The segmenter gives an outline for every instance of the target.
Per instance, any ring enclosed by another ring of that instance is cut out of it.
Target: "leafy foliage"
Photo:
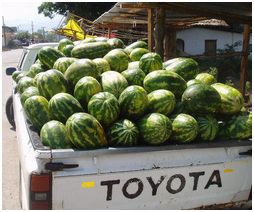
[[[38,8],[38,13],[41,13],[48,17],[53,18],[56,14],[67,15],[67,12],[70,12],[87,19],[92,20],[96,19],[99,16],[103,13],[109,10],[116,3],[114,2],[65,2],[43,2]]]

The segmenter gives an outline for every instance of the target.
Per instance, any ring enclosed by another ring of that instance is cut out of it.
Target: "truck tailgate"
[[[232,141],[230,147],[228,147],[229,142],[206,145],[165,146],[153,148],[147,147],[120,149],[105,149],[90,151],[73,151],[63,154],[56,150],[52,152],[52,162],[61,162],[67,164],[76,164],[80,165],[76,168],[53,172],[52,189],[52,199],[53,209],[186,209],[200,207],[206,205],[219,204],[244,200],[247,200],[251,189],[251,156],[248,154],[251,149],[251,141],[246,141],[240,142]]]

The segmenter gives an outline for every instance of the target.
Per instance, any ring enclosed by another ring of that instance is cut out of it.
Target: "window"
[[[205,55],[216,55],[217,44],[217,40],[205,40]]]
[[[184,40],[180,39],[178,39],[176,40],[177,50],[180,51],[184,52]]]

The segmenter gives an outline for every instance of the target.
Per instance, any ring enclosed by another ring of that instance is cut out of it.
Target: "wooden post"
[[[171,28],[167,28],[165,33],[164,44],[164,56],[165,56],[164,60],[168,60],[176,57],[176,32],[175,30]]]
[[[163,59],[164,57],[164,50],[163,45],[165,29],[165,9],[161,8],[156,8],[156,16],[155,33],[155,52],[159,54]]]
[[[243,41],[242,53],[243,53],[241,61],[240,78],[240,90],[244,97],[245,95],[245,85],[247,72],[248,56],[248,51],[250,36],[250,25],[245,24],[244,26]]]
[[[148,31],[147,29],[148,33],[148,50],[151,51],[153,50],[153,31],[154,25],[153,14],[153,10],[152,8],[148,8],[147,10],[148,14],[148,25],[147,23]]]
[[[110,40],[111,36],[111,28],[109,26],[108,31],[108,37]]]

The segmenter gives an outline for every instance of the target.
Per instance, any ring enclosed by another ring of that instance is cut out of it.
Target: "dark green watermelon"
[[[214,113],[217,111],[221,104],[221,98],[219,94],[212,86],[204,84],[197,84],[195,85],[189,86],[184,92],[182,96],[182,101],[185,106],[186,109],[191,113],[203,114],[210,113]]]
[[[130,59],[133,61],[139,61],[142,56],[147,53],[149,53],[149,50],[144,48],[136,48],[132,50],[130,54]]]
[[[159,54],[155,53],[147,53],[143,55],[142,56],[139,61],[139,68],[147,74],[150,72],[157,70],[161,70],[163,67],[163,63],[162,59]]]
[[[241,93],[236,89],[231,86],[220,83],[216,83],[211,85],[219,94],[221,98],[221,103],[217,111],[218,112],[222,114],[230,115],[238,113],[240,111],[244,104],[244,99]]]
[[[43,145],[48,146],[52,149],[60,149],[71,148],[71,146],[68,136],[66,128],[64,124],[58,121],[54,120],[52,120],[43,125],[43,126],[40,132],[40,137]]]
[[[120,95],[118,100],[120,105],[122,118],[123,117],[131,120],[139,118],[147,111],[148,104],[148,100],[147,93],[142,86],[133,85],[126,88]]]
[[[164,62],[164,64],[163,65],[166,70],[172,71],[180,75],[183,79],[187,81],[195,78],[199,71],[199,66],[197,62],[194,59],[190,58],[175,58]]]
[[[21,102],[22,105],[24,106],[26,99],[27,99],[32,96],[38,96],[40,95],[37,87],[31,86],[32,87],[27,87],[29,88],[25,89],[20,98]]]
[[[195,78],[195,79],[200,81],[205,84],[211,85],[215,83],[216,83],[216,79],[213,75],[206,73],[199,73]]]
[[[137,127],[134,123],[127,119],[123,119],[116,122],[111,125],[107,132],[107,138],[110,146],[123,146],[127,147],[134,146],[138,144],[139,135],[139,131]]]
[[[103,128],[99,122],[91,115],[86,113],[75,113],[67,120],[66,125],[67,132],[72,143],[72,144],[78,148],[87,149],[94,149],[103,147],[107,146],[107,142],[105,133]]]
[[[174,110],[175,104],[175,98],[174,94],[170,91],[162,89],[158,90],[156,90],[148,94],[148,108],[149,112],[154,112],[163,114],[167,116]]]
[[[64,57],[64,54],[58,50],[54,48],[49,46],[45,46],[40,49],[38,53],[38,57],[40,61],[43,65],[47,67],[47,69],[52,69],[55,62],[58,58],[63,57]]]
[[[71,40],[67,38],[64,38],[60,40],[58,46],[58,50],[62,52],[63,52],[64,47],[66,47],[68,45],[74,45],[72,41]]]
[[[72,86],[75,86],[78,81],[85,76],[90,76],[96,78],[98,78],[100,74],[95,63],[92,60],[88,59],[79,59],[70,65],[67,69],[64,75],[65,77]]]
[[[188,143],[194,140],[197,136],[199,131],[198,124],[195,118],[187,114],[184,114],[182,113],[173,118],[172,127],[172,135],[170,139],[171,140],[181,143]]]
[[[110,38],[112,39],[108,39],[107,41],[111,47],[112,49],[119,48],[123,48],[121,49],[125,48],[125,44],[124,43],[121,39],[117,38]]]
[[[25,76],[23,77],[19,80],[19,81],[17,85],[17,89],[20,94],[22,94],[25,90],[26,89],[32,86],[34,86],[34,83],[32,78],[30,77]]]
[[[117,120],[120,113],[120,110],[118,101],[116,97],[112,94],[108,92],[100,92],[96,94],[92,96],[92,97],[89,101],[88,106],[87,106],[89,114],[90,114],[96,118],[101,124],[103,127],[107,127]]]
[[[180,98],[187,87],[186,82],[182,77],[172,71],[158,70],[159,71],[154,71],[148,74],[145,78],[143,82],[143,85],[147,92],[149,92],[149,93],[155,90],[162,89],[168,90],[172,92],[175,96],[176,98]]]
[[[63,123],[65,123],[70,116],[75,113],[82,112],[83,112],[83,109],[77,99],[76,99],[71,95],[67,93],[58,93],[51,98],[49,102],[49,108],[50,112],[54,118],[54,119],[59,121]]]
[[[58,93],[67,92],[68,92],[68,84],[63,74],[59,71],[54,69],[50,69],[49,71],[43,72],[38,76],[37,81],[37,86],[40,94],[49,100],[51,97]]]
[[[199,136],[202,140],[207,141],[211,141],[215,139],[217,135],[219,127],[218,126],[218,122],[215,117],[214,117],[211,115],[207,115],[205,116],[201,116],[196,119],[198,123],[199,127]]]
[[[51,115],[49,111],[47,99],[42,96],[33,96],[31,97],[30,97],[25,101],[24,108],[25,113],[28,119],[37,130],[40,130],[42,126],[46,123],[51,120]]]
[[[104,57],[104,59],[106,59],[110,66],[111,70],[119,72],[121,72],[127,69],[128,67],[129,62],[129,58],[127,54],[121,49],[114,49],[107,53]]]
[[[145,116],[138,121],[138,128],[140,132],[141,139],[147,144],[155,145],[159,145],[164,143],[170,138],[172,131],[172,124],[170,119],[166,116],[162,114],[158,113],[152,113]]]
[[[128,82],[129,85],[136,85],[143,86],[143,82],[146,75],[141,69],[137,68],[138,69],[129,69],[122,72],[121,73],[125,78]]]
[[[74,90],[74,95],[76,99],[80,102],[85,109],[87,108],[87,105],[90,99],[93,95],[102,91],[102,88],[100,84],[95,78],[88,76],[81,78],[76,84]]]
[[[222,122],[219,126],[219,128],[218,137],[222,139],[236,139],[240,140],[247,139],[252,137],[252,112],[248,112],[250,113],[245,113],[233,116],[227,120]]]
[[[126,79],[119,73],[115,71],[108,71],[101,74],[101,85],[104,92],[108,92],[113,94],[117,99],[119,96],[122,92],[128,85],[128,83]]]

